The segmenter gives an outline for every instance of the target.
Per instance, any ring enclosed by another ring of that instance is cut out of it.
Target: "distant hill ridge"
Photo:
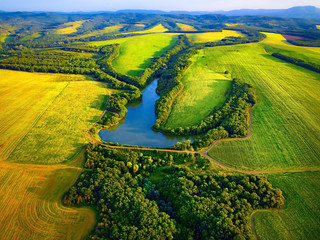
[[[255,15],[259,15],[279,17],[288,18],[304,18],[315,19],[320,18],[320,8],[313,6],[297,6],[292,8],[284,9],[245,9],[226,11],[170,11],[168,12],[156,10],[120,10],[116,12],[133,12],[140,13],[163,14],[187,14],[193,15],[216,14],[220,14],[230,16],[236,16]]]
[[[71,12],[58,12],[56,13],[75,14],[91,14],[112,13],[136,13],[159,14],[182,14],[195,15],[218,14],[230,16],[241,16],[252,15],[257,16],[257,15],[278,17],[289,18],[297,18],[316,19],[320,19],[320,8],[313,6],[297,6],[292,8],[284,9],[244,9],[225,11],[168,11],[154,10],[132,9],[127,9],[115,11],[105,11],[85,12],[81,11]],[[34,11],[34,13],[44,13],[47,11]],[[0,12],[6,12],[1,10],[0,10]]]

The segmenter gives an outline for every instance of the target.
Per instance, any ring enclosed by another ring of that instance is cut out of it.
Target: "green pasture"
[[[262,44],[251,44],[210,48],[205,49],[206,58],[213,62],[210,66],[211,71],[220,72],[228,69],[234,77],[240,78],[253,85],[257,90],[258,103],[252,111],[252,136],[244,140],[233,140],[220,142],[209,152],[210,156],[228,166],[240,169],[252,169],[256,170],[273,169],[319,168],[320,164],[320,107],[320,74],[305,69],[270,56],[265,50]]]
[[[263,45],[267,52],[272,53],[280,53],[287,56],[303,60],[308,63],[313,63],[319,65],[320,65],[320,57],[319,59],[320,52],[320,48],[318,47],[301,47],[289,44],[286,40],[281,34],[269,33],[263,33],[267,35],[266,39],[262,41]]]
[[[139,76],[143,70],[149,66],[152,62],[152,58],[159,57],[165,52],[172,47],[177,40],[177,38],[175,35],[167,34],[148,34],[150,35],[137,36],[106,41],[93,42],[89,44],[100,46],[113,44],[120,43],[120,52],[118,57],[113,60],[112,64],[117,71],[123,74],[134,76]]]
[[[209,68],[214,63],[211,58],[208,58],[202,49],[199,53],[191,58],[192,64],[186,72],[182,80],[184,87],[182,91],[173,103],[172,111],[166,125],[171,128],[186,127],[194,125],[198,123],[210,114],[214,108],[222,104],[225,100],[225,93],[230,86],[231,82],[229,75],[224,74],[224,71],[216,72]]]
[[[9,160],[17,162],[30,163],[49,164],[65,162],[76,157],[88,141],[85,134],[86,130],[99,118],[103,111],[106,98],[109,92],[104,83],[97,82],[79,75],[46,74],[1,70],[0,93],[0,130],[1,134],[0,139],[0,160]]]
[[[318,239],[320,234],[320,204],[319,206],[320,190],[319,184],[320,182],[320,172],[301,172],[297,173],[285,173],[269,174],[267,177],[274,187],[280,188],[283,192],[286,202],[284,210],[260,211],[257,212],[254,219],[256,232],[258,239],[264,240],[283,239],[297,240],[300,239]]]

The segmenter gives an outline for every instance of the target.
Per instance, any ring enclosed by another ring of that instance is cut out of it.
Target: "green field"
[[[64,206],[61,201],[64,194],[77,179],[82,169],[76,166],[81,166],[83,161],[83,148],[88,141],[85,136],[85,132],[101,115],[106,96],[109,92],[105,84],[93,81],[85,76],[73,75],[31,73],[4,70],[0,70],[0,178],[1,184],[0,189],[3,194],[0,197],[0,211],[2,215],[0,222],[0,239],[81,239],[88,235],[94,226],[96,217],[94,212],[88,208],[72,208]],[[70,161],[72,165],[38,165],[29,163],[45,164],[60,163]]]
[[[282,173],[268,175],[268,178],[273,185],[273,186],[281,189],[286,199],[286,205],[284,209],[279,211],[263,212],[257,212],[255,216],[255,229],[259,240],[260,239],[288,239],[292,240],[297,239],[318,239],[320,234],[320,207],[319,203],[320,193],[320,189],[319,185],[320,179],[320,172],[301,172],[299,173]]]
[[[315,64],[320,65],[320,60],[319,56],[320,52],[320,48],[318,47],[300,47],[293,45],[289,44],[286,40],[281,34],[269,33],[263,33],[268,36],[267,37],[266,39],[261,42],[267,51],[271,53],[275,53],[274,52],[283,54],[288,56],[291,57],[303,60],[306,62]]]
[[[116,39],[107,41],[93,42],[91,44],[96,46],[100,46],[113,44],[118,43],[120,44],[120,51],[119,56],[114,59],[112,63],[116,70],[123,74],[134,76],[139,76],[143,70],[149,66],[152,62],[151,58],[158,57],[168,50],[177,40],[177,36],[166,34],[151,34],[149,35],[137,36],[133,37]]]
[[[216,64],[211,64],[211,69],[216,72],[229,70],[233,77],[241,78],[251,84],[257,89],[258,103],[252,112],[252,135],[249,139],[225,141],[219,142],[209,153],[213,158],[235,168],[260,170],[267,169],[274,169],[319,168],[320,162],[320,142],[319,138],[320,132],[319,110],[320,102],[320,75],[298,66],[281,61],[267,54],[262,44],[247,44],[243,45],[211,48],[206,48],[206,57]]]
[[[85,132],[98,117],[102,114],[103,104],[108,90],[105,88],[105,84],[89,80],[85,76],[53,74],[30,73],[2,70],[0,72],[0,133],[0,143],[1,147],[0,152],[0,160],[10,160],[18,162],[48,164],[64,162],[70,160],[80,152],[88,141],[85,136]]]
[[[231,82],[229,75],[224,74],[223,71],[217,72],[211,70],[210,66],[215,63],[206,57],[205,53],[202,49],[197,55],[193,56],[191,60],[193,63],[186,72],[182,80],[184,86],[183,90],[174,102],[172,110],[166,126],[172,128],[193,126],[209,115],[215,107],[221,105],[225,100],[225,93],[230,86]]]
[[[226,37],[230,37],[231,36],[238,37],[242,35],[236,31],[228,30],[224,30],[221,32],[214,32],[196,33],[190,33],[186,34],[189,39],[193,42],[196,43],[211,42],[220,40]]]

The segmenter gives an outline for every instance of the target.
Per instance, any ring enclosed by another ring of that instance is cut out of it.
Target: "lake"
[[[128,109],[127,116],[124,122],[117,126],[109,129],[100,131],[99,134],[100,138],[104,141],[118,143],[122,145],[123,144],[135,145],[147,147],[169,147],[179,142],[189,139],[192,141],[192,138],[178,137],[170,137],[163,134],[159,132],[154,132],[151,128],[154,124],[156,120],[155,107],[155,102],[160,96],[156,93],[157,81],[158,80],[154,80],[142,93],[142,103],[136,104],[128,105]]]

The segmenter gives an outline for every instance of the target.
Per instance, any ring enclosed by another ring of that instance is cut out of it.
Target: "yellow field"
[[[73,209],[62,205],[62,198],[65,193],[76,181],[82,169],[76,166],[82,165],[83,159],[83,149],[86,142],[85,131],[99,118],[103,111],[106,97],[109,92],[105,84],[93,81],[84,76],[55,74],[32,73],[4,70],[0,70],[0,182],[0,191],[5,194],[0,194],[0,239],[83,239],[94,228],[96,216],[90,208]],[[48,165],[22,164],[16,162],[48,164],[72,161],[72,165]]]
[[[56,33],[59,34],[68,34],[72,33],[77,32],[77,28],[81,26],[85,21],[84,19],[83,21],[79,21],[71,22],[66,23],[60,26],[61,28],[56,30]]]
[[[179,27],[181,31],[196,31],[198,30],[193,27],[193,26],[185,24],[180,23],[176,23],[178,27]]]
[[[225,23],[226,26],[231,27],[240,25],[244,25],[241,23]]]
[[[133,32],[125,33],[122,34],[140,33],[138,34],[149,33],[162,33],[167,31],[169,30],[162,25],[163,24],[159,24],[154,27],[150,29],[142,31]]]
[[[68,208],[62,205],[61,200],[63,195],[76,180],[79,174],[81,169],[63,166],[45,166],[16,164],[0,162],[0,189],[1,193],[0,200],[0,210],[1,214],[0,223],[0,240],[11,239],[83,239],[94,228],[95,220],[95,214],[90,208]]]
[[[210,42],[217,41],[223,39],[223,38],[232,36],[237,37],[242,36],[239,32],[230,30],[224,30],[221,32],[214,32],[198,33],[194,33],[186,34],[189,39],[193,42],[197,43]]]
[[[307,49],[315,52],[320,53],[320,47],[309,47],[299,46],[293,45],[287,42],[286,40],[281,34],[273,33],[261,32],[267,36],[261,43],[263,43],[271,45],[279,45],[283,47],[287,47],[286,49],[292,48],[289,50],[295,51],[299,51],[299,49]]]
[[[320,25],[316,25],[317,29],[320,29]]]
[[[267,51],[271,53],[274,52],[279,52],[292,57],[295,58],[301,59],[309,63],[320,64],[320,60],[319,56],[320,52],[320,47],[311,47],[299,46],[293,45],[287,42],[285,38],[280,34],[271,33],[267,33],[263,32],[267,37],[261,42]]]
[[[63,162],[72,159],[77,152],[80,152],[87,140],[84,133],[99,116],[102,113],[101,106],[105,98],[107,91],[102,83],[87,80],[84,76],[71,75],[51,74],[30,73],[14,71],[0,70],[0,160],[5,160],[7,159],[22,162],[35,162],[43,164]]]

